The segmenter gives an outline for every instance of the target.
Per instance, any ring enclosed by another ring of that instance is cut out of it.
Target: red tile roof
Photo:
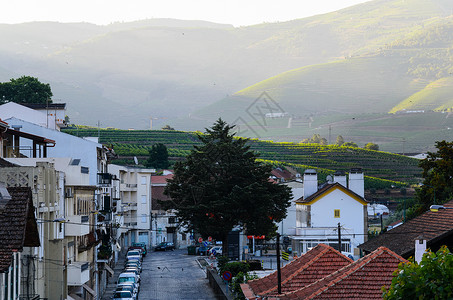
[[[449,240],[451,242],[453,235],[453,209],[447,209],[436,212],[429,211],[411,220],[360,245],[358,247],[367,252],[373,251],[379,247],[384,246],[390,249],[399,255],[407,258],[412,255],[414,255],[415,241],[421,234],[427,242],[427,247],[430,247],[434,252],[439,245],[439,243],[443,244]],[[453,200],[444,204],[444,206],[453,208]]]
[[[382,299],[382,293],[381,288],[384,286],[389,286],[393,277],[393,272],[398,268],[398,264],[402,262],[407,263],[407,261],[389,249],[384,247],[380,247],[370,254],[362,258],[303,288],[282,294],[278,295],[278,299],[370,299]]]
[[[351,259],[343,255],[331,247],[324,244],[320,244],[315,247],[297,259],[283,267],[281,270],[282,288],[282,293],[294,291],[312,283],[351,263]],[[277,295],[277,271],[268,276],[247,282],[249,287],[255,295],[264,296]]]
[[[151,183],[154,184],[165,184],[167,183],[167,179],[172,179],[174,175],[172,174],[168,174],[170,175],[152,175],[151,178]]]

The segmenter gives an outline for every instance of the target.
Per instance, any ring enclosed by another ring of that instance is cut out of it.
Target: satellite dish
[[[333,181],[333,179],[331,175],[327,175],[326,177],[326,181],[329,183],[332,183]]]
[[[138,160],[136,156],[134,156],[134,161],[137,166],[138,164]]]

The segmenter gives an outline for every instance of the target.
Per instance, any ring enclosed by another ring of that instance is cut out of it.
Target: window
[[[142,204],[146,204],[147,202],[147,196],[145,195],[141,195],[141,202]]]
[[[340,218],[340,210],[339,209],[335,209],[334,212],[334,217],[336,218]]]
[[[141,176],[141,184],[144,185],[147,183],[146,176]]]
[[[141,217],[141,221],[142,223],[146,223],[147,221],[147,215],[145,214],[144,213]]]

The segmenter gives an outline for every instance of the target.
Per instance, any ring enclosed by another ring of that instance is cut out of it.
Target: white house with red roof
[[[300,254],[308,251],[317,245],[323,243],[338,249],[338,244],[339,240],[338,233],[340,230],[341,242],[341,252],[356,258],[360,257],[360,252],[357,247],[365,241],[367,237],[367,206],[368,202],[364,199],[364,177],[361,169],[351,169],[348,181],[345,174],[339,172],[335,173],[333,180],[318,187],[318,180],[316,170],[307,169],[303,175],[304,189],[303,196],[296,200],[296,210],[297,218],[296,222],[295,235],[292,236],[293,250]]]

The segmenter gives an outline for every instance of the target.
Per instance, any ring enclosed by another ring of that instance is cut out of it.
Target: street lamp
[[[440,210],[449,209],[453,209],[453,207],[446,207],[442,205],[431,205],[430,207],[430,211],[435,212],[439,211]]]

